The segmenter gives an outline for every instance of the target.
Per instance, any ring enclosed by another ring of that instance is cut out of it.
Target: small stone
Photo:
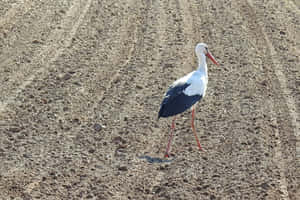
[[[89,149],[88,152],[90,153],[94,153],[95,151],[95,149]]]
[[[23,154],[24,159],[25,158],[29,158],[30,156],[27,154]]]
[[[203,157],[202,156],[203,160],[207,161],[209,159],[207,157]]]
[[[14,133],[16,133],[21,131],[21,128],[19,127],[12,127],[7,130]]]
[[[172,66],[172,64],[170,63],[166,63],[165,66],[167,68],[171,68]]]
[[[285,35],[286,33],[284,31],[280,31],[280,35]]]
[[[49,102],[45,99],[41,99],[41,100],[43,104],[47,104]]]
[[[260,83],[264,86],[267,86],[268,84],[266,80],[264,80]]]
[[[270,187],[268,184],[269,183],[263,183],[259,186],[266,190]]]
[[[195,190],[200,191],[203,189],[199,186],[198,185],[195,189]]]
[[[80,86],[82,85],[78,82],[76,81],[72,83],[75,85]]]
[[[122,137],[119,136],[115,136],[117,137],[113,138],[112,142],[115,144],[121,144],[119,143],[125,144],[126,143],[126,139],[125,141]]]
[[[143,86],[139,85],[136,85],[136,88],[139,89],[143,89]]]
[[[80,120],[77,118],[75,118],[71,121],[74,123],[80,124]]]
[[[25,137],[22,133],[21,135],[18,135],[17,138],[20,139],[25,139]]]
[[[125,166],[120,166],[119,165],[118,170],[123,171],[128,171],[128,168]]]
[[[96,132],[97,132],[101,131],[102,127],[100,124],[96,123],[95,123],[93,127]]]
[[[71,74],[68,73],[63,76],[63,80],[68,80],[72,77]]]
[[[31,42],[34,44],[42,44],[42,42],[38,40],[36,40],[36,39]]]

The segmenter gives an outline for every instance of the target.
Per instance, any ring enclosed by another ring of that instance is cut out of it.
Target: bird
[[[177,115],[191,108],[192,112],[192,117],[191,126],[198,146],[199,150],[203,150],[201,146],[198,138],[196,132],[194,124],[195,112],[195,106],[200,100],[204,98],[206,92],[208,80],[208,76],[206,58],[207,57],[215,64],[219,67],[219,64],[212,55],[208,49],[207,44],[203,43],[198,43],[195,48],[195,52],[198,59],[198,66],[197,70],[193,71],[182,77],[178,79],[170,85],[168,89],[163,98],[158,114],[158,121],[161,117],[165,118],[169,117],[173,117],[168,143],[166,148],[165,157],[169,157],[169,151],[173,134],[175,127],[175,120]]]

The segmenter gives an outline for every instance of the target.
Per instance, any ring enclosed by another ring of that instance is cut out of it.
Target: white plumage
[[[218,64],[208,50],[207,44],[200,43],[196,45],[195,51],[198,59],[198,69],[188,74],[177,80],[171,85],[166,93],[161,105],[159,113],[157,118],[163,117],[175,116],[180,113],[190,108],[205,96],[208,80],[206,57],[209,57],[217,66]],[[168,157],[169,148],[173,134],[175,117],[174,117],[172,124],[171,132],[165,156]],[[198,146],[200,150],[202,149],[194,128],[194,107],[192,110],[192,128],[195,135]]]

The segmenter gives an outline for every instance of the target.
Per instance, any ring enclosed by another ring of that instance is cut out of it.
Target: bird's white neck
[[[197,71],[201,72],[201,73],[205,74],[206,77],[207,75],[207,69],[206,58],[205,54],[202,54],[197,56],[198,58],[198,67]]]

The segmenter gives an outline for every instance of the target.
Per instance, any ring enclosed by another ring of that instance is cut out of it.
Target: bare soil
[[[54,0],[50,1],[30,0],[9,0],[0,2],[0,199],[234,199],[272,199],[297,200],[300,195],[300,117],[300,61],[300,1],[223,0],[217,1],[201,0],[175,1],[151,0],[138,1],[98,0]],[[175,136],[172,146],[170,159],[163,158],[170,127],[171,119],[156,120],[163,94],[173,81],[197,67],[194,48],[198,42],[205,42],[221,66],[219,67],[208,61],[209,77],[207,95],[198,105],[196,112],[196,128],[205,153],[198,150],[190,125],[191,112],[185,112],[177,118]]]

